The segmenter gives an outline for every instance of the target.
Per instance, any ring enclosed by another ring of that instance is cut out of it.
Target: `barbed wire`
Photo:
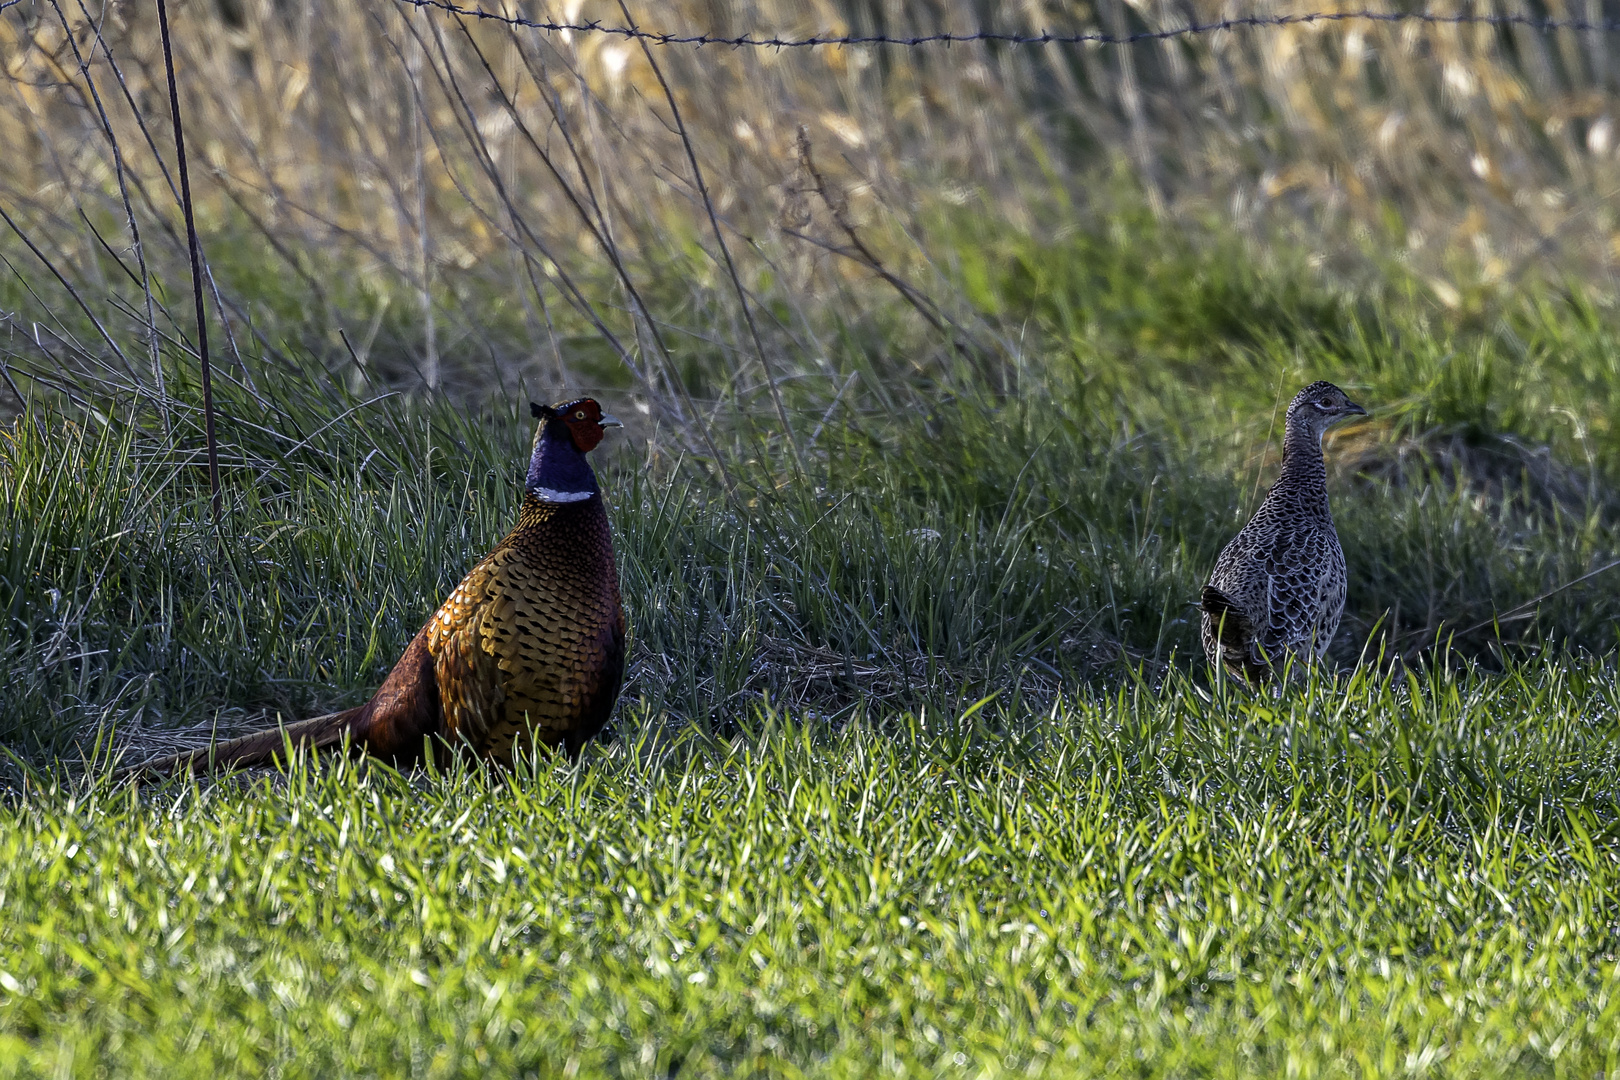
[[[1115,34],[1100,31],[1019,33],[980,30],[969,33],[946,32],[909,36],[878,34],[825,34],[799,38],[759,37],[748,34],[733,37],[698,33],[667,33],[645,30],[635,26],[607,25],[598,20],[574,22],[529,19],[456,4],[447,0],[396,0],[402,4],[552,33],[568,32],[614,35],[660,45],[706,45],[786,49],[814,47],[887,45],[911,47],[932,44],[987,42],[1021,45],[1072,44],[1126,45],[1223,31],[1351,21],[1437,25],[1484,25],[1525,28],[1542,32],[1562,30],[1609,33],[1620,30],[1620,20],[1564,19],[1517,14],[1351,11],[1242,16],[1164,29]]]

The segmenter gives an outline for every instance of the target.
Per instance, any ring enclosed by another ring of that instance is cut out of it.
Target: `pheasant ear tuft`
[[[550,417],[554,414],[554,410],[550,407],[534,402],[530,402],[531,414],[534,418],[539,419]]]

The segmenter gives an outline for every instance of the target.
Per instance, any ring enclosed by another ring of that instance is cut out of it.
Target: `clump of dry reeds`
[[[875,287],[940,330],[971,315],[951,309],[948,255],[930,244],[930,222],[965,213],[1043,235],[1084,214],[1096,178],[1125,167],[1161,216],[1223,214],[1252,229],[1293,228],[1326,260],[1375,249],[1412,263],[1448,305],[1474,284],[1511,280],[1545,264],[1605,281],[1620,235],[1606,198],[1617,177],[1617,101],[1607,39],[1600,33],[1354,20],[1229,31],[1123,46],[974,44],[771,49],[653,46],[602,33],[549,34],[395,2],[219,0],[176,9],[177,54],[219,307],[233,348],[258,333],[275,349],[256,290],[294,296],[301,345],[359,377],[569,385],[628,380],[678,420],[691,410],[691,346],[700,344],[703,392],[761,405],[789,425],[781,388],[791,376],[817,373],[828,311],[859,318]],[[137,284],[153,274],[169,290],[183,279],[163,97],[161,56],[150,4],[31,0],[1,14],[0,202],[54,270],[92,299],[113,295],[153,350],[184,333]],[[567,3],[485,5],[508,14],[734,34],[969,31],[984,25],[973,4],[667,4]],[[1245,13],[1224,5],[1105,2],[1093,8],[997,10],[992,29],[1131,32]],[[106,362],[140,336],[109,331],[107,341],[74,342]],[[1324,4],[1297,0],[1256,10],[1297,14]],[[807,145],[819,174],[819,192],[804,167]],[[139,374],[138,355],[115,358]]]

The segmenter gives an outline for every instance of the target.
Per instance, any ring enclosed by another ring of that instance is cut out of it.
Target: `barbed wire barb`
[[[1224,31],[1350,21],[1439,25],[1466,25],[1519,26],[1543,32],[1563,30],[1611,33],[1620,30],[1620,21],[1546,17],[1509,13],[1441,13],[1422,11],[1397,12],[1364,10],[1245,16],[1117,35],[1101,31],[1027,34],[982,30],[966,33],[943,32],[905,37],[881,34],[826,34],[800,38],[759,37],[749,34],[731,37],[698,33],[665,33],[628,26],[605,25],[599,20],[576,22],[530,19],[457,4],[447,0],[395,0],[401,4],[551,33],[607,34],[658,45],[722,46],[786,49],[838,46],[903,46],[987,42],[1017,45],[1092,44],[1120,46]]]

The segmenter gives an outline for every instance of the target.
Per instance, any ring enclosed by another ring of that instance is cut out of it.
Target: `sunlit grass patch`
[[[1469,671],[1302,686],[1279,698],[1213,697],[1186,682],[1064,698],[1048,711],[874,717],[842,730],[759,713],[736,742],[690,732],[628,739],[592,751],[581,768],[540,760],[500,774],[455,761],[413,778],[339,759],[237,784],[170,783],[137,791],[78,783],[12,794],[0,826],[0,893],[15,916],[0,926],[0,1071],[26,1076],[68,1066],[122,1075],[260,1072],[456,1075],[480,1071],[627,1075],[957,1073],[1087,1075],[1128,1059],[1145,1075],[1310,1073],[1508,1075],[1541,1068],[1582,1076],[1613,1066],[1616,862],[1611,853],[1618,769],[1611,672],[1579,665],[1482,677]]]

